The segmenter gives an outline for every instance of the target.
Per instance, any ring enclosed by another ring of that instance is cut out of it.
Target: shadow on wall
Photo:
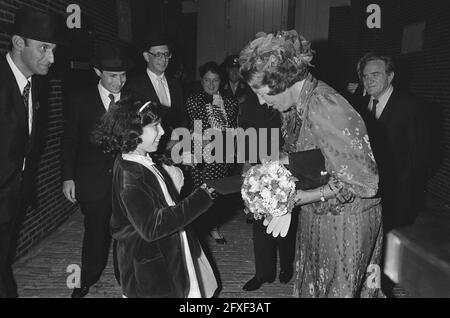
[[[345,88],[348,81],[356,76],[355,65],[348,54],[346,54],[326,41],[311,42],[311,47],[315,52],[312,64],[315,66],[310,68],[311,73],[318,79],[325,82],[332,87],[341,93],[345,93]]]
[[[443,105],[435,102],[424,100],[426,108],[425,116],[427,117],[422,119],[429,123],[429,137],[430,143],[428,148],[429,152],[428,156],[429,160],[426,168],[427,170],[427,181],[435,175],[440,167],[443,161],[445,153],[445,144],[444,135],[445,137],[443,122],[444,115],[443,112]],[[413,77],[413,69],[409,60],[400,56],[394,57],[395,69],[395,76],[393,82],[395,88],[408,91],[414,95],[414,89],[411,88]]]
[[[427,104],[428,109],[427,113],[430,126],[430,137],[431,141],[430,148],[430,160],[427,173],[427,181],[435,176],[442,164],[444,158],[445,152],[445,145],[443,120],[444,116],[443,111],[443,105],[433,102]]]

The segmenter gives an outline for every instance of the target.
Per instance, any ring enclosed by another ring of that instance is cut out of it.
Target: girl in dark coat
[[[213,203],[212,195],[213,190],[204,185],[179,202],[179,192],[183,184],[183,174],[179,168],[154,162],[150,154],[156,151],[161,137],[164,133],[156,106],[149,102],[143,105],[129,98],[125,98],[103,116],[101,124],[94,135],[95,141],[107,151],[120,153],[116,158],[113,174],[113,209],[111,223],[113,237],[118,241],[117,250],[122,289],[124,297],[212,297],[217,287],[217,283],[208,261],[205,256],[197,239],[187,227],[194,219],[207,210]]]

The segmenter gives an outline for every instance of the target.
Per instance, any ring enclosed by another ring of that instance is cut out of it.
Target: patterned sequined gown
[[[300,214],[295,265],[296,270],[294,294],[299,297],[375,297],[382,296],[380,287],[382,240],[381,211],[380,199],[374,198],[378,187],[378,174],[365,126],[361,118],[345,99],[330,87],[309,75],[303,86],[296,106],[283,114],[283,133],[285,141],[284,151],[295,152],[319,148],[324,156],[326,169],[332,180],[339,183],[343,192],[353,196],[353,201],[343,204],[334,198],[324,202],[318,202],[302,206]]]

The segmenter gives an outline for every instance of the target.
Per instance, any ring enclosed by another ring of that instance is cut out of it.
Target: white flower
[[[269,199],[271,195],[270,191],[266,188],[261,191],[261,196],[265,199]]]
[[[289,188],[290,184],[289,180],[286,178],[281,178],[279,182],[280,187],[285,188]]]
[[[260,184],[255,178],[251,177],[249,181],[250,186],[250,190],[249,191],[251,192],[255,192],[260,191]]]
[[[260,219],[264,217],[280,216],[290,212],[293,207],[293,196],[295,193],[295,182],[296,180],[286,168],[277,161],[273,162],[266,162],[263,164],[252,167],[245,175],[244,183],[241,190],[241,194],[247,207],[249,212],[253,213],[256,219]]]
[[[271,201],[271,207],[272,209],[276,209],[278,204],[277,200],[273,199]]]

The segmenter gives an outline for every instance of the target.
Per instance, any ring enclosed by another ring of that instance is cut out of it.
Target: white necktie
[[[162,77],[159,77],[157,81],[157,93],[161,104],[165,106],[170,106],[170,104],[167,96]]]

